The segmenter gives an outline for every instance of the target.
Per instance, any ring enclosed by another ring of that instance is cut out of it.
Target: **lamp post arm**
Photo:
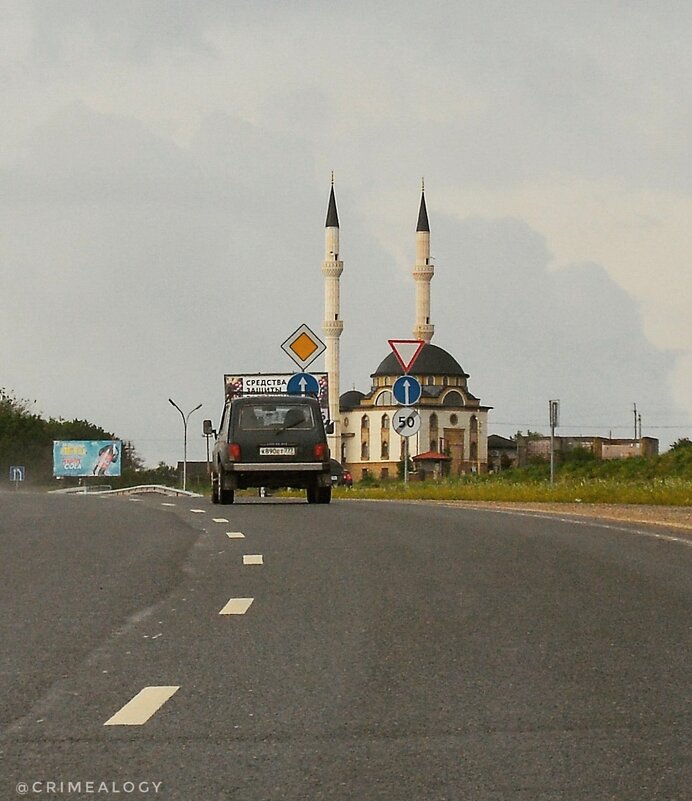
[[[187,467],[187,427],[189,419],[192,413],[200,408],[204,404],[200,403],[185,415],[181,408],[169,397],[169,403],[177,409],[181,415],[184,429],[184,449],[183,472],[183,482],[182,490],[186,491]]]

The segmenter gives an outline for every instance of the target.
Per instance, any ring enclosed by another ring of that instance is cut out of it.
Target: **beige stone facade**
[[[352,392],[342,398],[341,419],[342,442],[341,457],[356,481],[367,475],[379,480],[399,478],[407,445],[409,459],[428,452],[436,452],[450,458],[441,462],[440,469],[444,475],[456,476],[470,473],[487,471],[487,422],[488,408],[469,392],[467,382],[468,377],[449,354],[436,346],[426,345],[416,364],[448,366],[450,370],[437,372],[420,372],[415,365],[412,372],[421,384],[423,395],[415,407],[421,418],[420,430],[413,436],[405,438],[396,433],[393,427],[394,416],[403,408],[393,400],[392,387],[402,370],[387,372],[392,363],[390,358],[384,360],[373,377],[371,391],[352,404]]]

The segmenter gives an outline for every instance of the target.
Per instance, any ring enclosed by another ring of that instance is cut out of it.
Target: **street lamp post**
[[[169,403],[177,409],[181,415],[183,421],[184,431],[184,449],[183,472],[183,477],[182,488],[184,492],[186,489],[187,467],[187,426],[190,415],[195,411],[201,408],[202,404],[201,403],[185,415],[178,405],[173,400],[169,398]]]

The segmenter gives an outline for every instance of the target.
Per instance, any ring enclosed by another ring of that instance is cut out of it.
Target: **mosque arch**
[[[443,397],[442,405],[446,407],[455,407],[464,406],[464,400],[460,392],[455,390],[451,390],[445,394],[444,399]]]

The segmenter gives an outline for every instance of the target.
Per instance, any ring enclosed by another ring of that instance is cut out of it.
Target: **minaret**
[[[340,363],[339,338],[343,329],[343,323],[340,318],[340,279],[343,269],[343,262],[339,260],[339,223],[334,192],[334,178],[333,173],[325,229],[325,257],[321,267],[325,282],[325,309],[323,327],[326,348],[325,353],[325,365],[329,383],[329,417],[334,423],[334,433],[328,437],[332,458],[341,461],[341,445],[339,404],[340,388]]]
[[[427,343],[431,342],[434,332],[434,327],[430,322],[430,285],[434,272],[434,268],[430,256],[430,231],[424,193],[424,182],[421,186],[421,199],[416,234],[416,259],[413,269],[413,273],[416,289],[416,318],[413,333],[414,338],[423,340]]]

